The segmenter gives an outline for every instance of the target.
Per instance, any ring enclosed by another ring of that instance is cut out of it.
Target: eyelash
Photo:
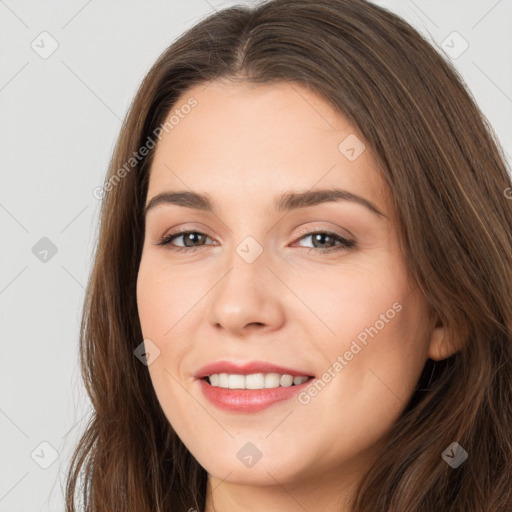
[[[310,247],[304,249],[308,249],[308,253],[312,251],[323,253],[334,252],[342,250],[348,250],[356,246],[356,242],[345,238],[333,232],[325,230],[318,231],[310,231],[302,232],[296,241],[308,236],[319,234],[327,235],[337,241],[341,242],[341,245],[328,248],[320,248]],[[194,252],[204,246],[192,247],[187,247],[175,246],[170,243],[172,240],[181,236],[189,234],[198,234],[208,236],[203,232],[191,230],[193,231],[182,231],[170,234],[161,238],[159,242],[155,245],[163,246],[168,245],[170,249],[176,252]]]

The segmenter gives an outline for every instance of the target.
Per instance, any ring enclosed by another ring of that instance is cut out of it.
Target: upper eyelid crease
[[[303,192],[286,192],[275,198],[274,203],[275,209],[279,212],[286,212],[300,208],[304,208],[327,202],[336,202],[342,200],[354,202],[363,206],[380,218],[387,218],[375,205],[366,199],[345,190],[336,188],[334,189],[325,189],[311,190]],[[214,212],[215,210],[213,203],[208,195],[190,191],[166,191],[155,196],[145,205],[143,214],[146,216],[149,210],[161,204],[172,204],[197,210]]]

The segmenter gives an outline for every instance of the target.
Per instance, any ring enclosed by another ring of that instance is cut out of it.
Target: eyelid
[[[187,233],[192,232],[197,232],[205,235],[213,239],[215,238],[209,234],[209,228],[203,224],[199,223],[193,223],[192,225],[188,224],[166,230],[163,235],[159,236],[157,240],[161,240],[167,238],[171,236],[176,236]],[[220,241],[222,239],[219,237]]]
[[[298,230],[298,232],[295,236],[295,241],[300,238],[306,235],[314,234],[319,232],[332,234],[344,239],[348,241],[355,238],[347,229],[348,236],[341,233],[333,228],[327,228],[324,226],[312,226]]]

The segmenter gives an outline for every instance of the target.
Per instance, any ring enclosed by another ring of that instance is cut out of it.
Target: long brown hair
[[[499,142],[452,65],[401,18],[364,0],[272,0],[250,7],[235,6],[206,17],[165,50],[144,79],[127,115],[112,158],[103,195],[99,237],[84,304],[80,341],[81,370],[94,412],[71,460],[66,488],[67,512],[75,511],[77,490],[84,511],[165,512],[205,508],[207,474],[173,431],[158,402],[147,369],[133,353],[142,340],[136,302],[136,283],[144,236],[143,211],[153,150],[135,161],[130,160],[157,132],[191,86],[220,78],[270,84],[282,81],[297,83],[317,93],[358,128],[377,157],[383,175],[392,192],[398,220],[397,229],[407,266],[434,311],[448,328],[455,353],[442,361],[427,361],[414,395],[392,430],[387,446],[361,483],[352,509],[357,512],[512,511],[512,201],[505,196],[511,182]],[[442,452],[455,441],[467,451],[468,459],[455,470],[442,459]]]

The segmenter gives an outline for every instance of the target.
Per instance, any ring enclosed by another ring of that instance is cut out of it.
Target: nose
[[[270,332],[280,328],[284,321],[284,307],[280,298],[283,294],[282,285],[273,273],[266,265],[266,260],[263,254],[250,264],[242,258],[235,254],[231,261],[231,266],[211,291],[210,304],[208,320],[216,329],[222,329],[236,336],[244,336],[258,332]]]

